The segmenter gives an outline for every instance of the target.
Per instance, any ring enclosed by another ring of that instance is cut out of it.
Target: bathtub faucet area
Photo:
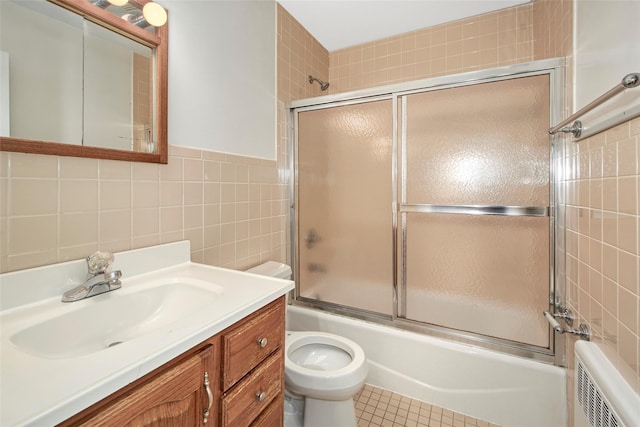
[[[108,271],[112,264],[114,259],[114,254],[107,252],[96,252],[86,258],[88,269],[87,280],[82,284],[75,287],[65,292],[62,297],[62,302],[72,302],[84,299],[121,288],[121,280],[122,274],[120,270],[112,271]]]

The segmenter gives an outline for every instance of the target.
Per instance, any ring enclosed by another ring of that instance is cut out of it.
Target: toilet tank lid
[[[267,262],[254,267],[247,270],[247,272],[266,276],[287,279],[291,278],[292,271],[289,265],[278,262],[272,261]]]

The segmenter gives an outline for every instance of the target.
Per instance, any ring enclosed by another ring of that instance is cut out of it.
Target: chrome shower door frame
[[[406,204],[406,173],[403,144],[406,139],[404,117],[406,96],[415,93],[539,75],[549,75],[550,92],[549,123],[557,123],[564,114],[565,58],[557,58],[447,76],[433,78],[340,94],[295,101],[290,104],[291,202],[291,252],[296,288],[291,303],[322,309],[404,329],[474,345],[562,366],[565,362],[564,339],[549,329],[549,348],[524,344],[405,319],[406,309],[406,257],[406,213],[411,211],[460,212],[469,214],[549,216],[549,266],[549,309],[564,301],[566,292],[565,285],[564,191],[562,175],[565,152],[565,138],[550,136],[550,197],[548,209],[525,207],[414,205]],[[330,303],[300,297],[298,254],[300,243],[295,231],[299,222],[299,214],[297,208],[298,192],[298,113],[303,111],[359,103],[388,98],[392,100],[393,115],[391,180],[392,208],[393,258],[390,262],[393,270],[393,302],[393,316],[387,316]]]

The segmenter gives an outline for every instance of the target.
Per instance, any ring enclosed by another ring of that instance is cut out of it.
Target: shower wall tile
[[[529,61],[533,59],[533,5],[526,5],[427,28],[396,36],[335,51],[329,53],[329,93],[336,93],[383,85]]]
[[[324,81],[329,80],[329,52],[287,12],[283,7],[277,4],[277,168],[248,164],[248,188],[237,188],[237,195],[248,202],[237,218],[247,219],[248,245],[238,246],[236,255],[252,257],[270,247],[282,248],[281,258],[290,263],[289,217],[287,184],[290,178],[289,161],[289,131],[290,127],[288,105],[291,101],[325,94],[317,83],[309,84],[308,79],[309,74]],[[237,182],[244,182],[245,170],[239,172],[243,178]],[[344,65],[348,68],[349,58],[343,58]],[[225,171],[221,169],[221,180],[225,181],[224,177]],[[219,252],[211,256],[228,256]]]
[[[570,298],[569,303],[581,322],[587,323],[594,333],[594,340],[610,348],[635,373],[636,381],[640,383],[640,284],[640,224],[638,188],[639,176],[638,148],[640,143],[640,117],[576,143],[567,141],[568,164],[580,165],[579,159],[583,154],[590,157],[591,173],[570,175],[570,179],[565,182],[566,186],[587,184],[590,188],[591,200],[576,199],[568,202],[566,209],[567,236],[575,235],[578,239],[567,239],[567,265],[577,265],[576,269],[567,274],[567,284],[570,294],[578,293],[583,298]],[[579,226],[585,220],[580,215],[586,212],[586,226]],[[589,258],[585,260],[580,254],[589,251]],[[568,353],[569,365],[573,364],[573,355]],[[574,241],[578,247],[569,246],[569,240]],[[599,162],[604,179],[600,177]],[[574,338],[567,337],[571,344]]]
[[[321,80],[329,80],[329,56],[327,51],[309,32],[282,7],[278,3],[277,10],[277,38],[278,42],[277,49],[277,79],[278,101],[285,103],[295,99],[301,99],[323,94],[318,83],[310,84],[307,79],[309,74]]]

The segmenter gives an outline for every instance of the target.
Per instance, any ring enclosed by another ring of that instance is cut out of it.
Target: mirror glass
[[[9,120],[3,120],[0,136],[82,145],[83,38],[83,17],[50,3],[26,1],[2,1],[0,19],[0,48],[6,63],[1,75],[8,84],[2,86],[0,93],[3,105],[9,105],[9,111],[2,110],[3,119],[7,115]]]
[[[152,27],[146,31],[88,2],[60,1],[65,7],[43,0],[0,0],[0,149],[11,151],[41,152],[53,154],[159,162],[166,163],[166,90],[166,53],[160,62],[157,51],[166,51],[166,29],[158,31]],[[81,7],[81,11],[67,9],[68,4]]]
[[[83,145],[147,152],[154,152],[152,140],[152,87],[151,83],[152,71],[152,49],[88,21],[84,21],[84,70],[83,81],[84,85],[83,110],[84,123],[83,136]]]

